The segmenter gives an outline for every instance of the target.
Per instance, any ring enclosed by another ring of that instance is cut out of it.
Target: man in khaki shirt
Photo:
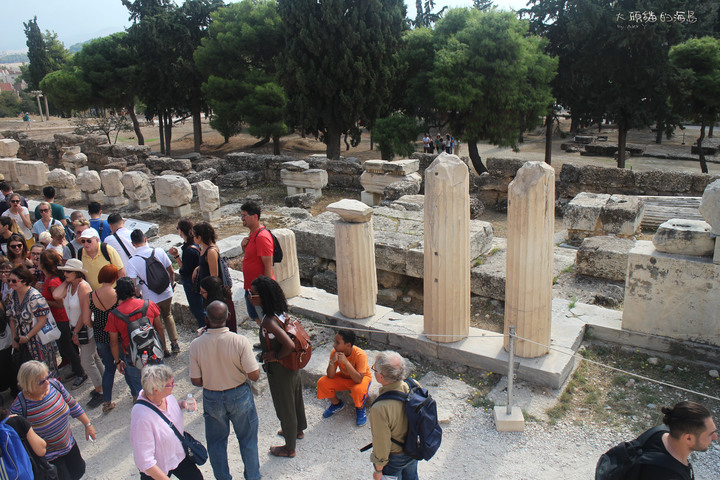
[[[228,316],[228,306],[219,300],[208,304],[206,317],[207,331],[190,343],[190,374],[192,385],[203,386],[203,403],[208,454],[215,478],[219,480],[230,480],[227,452],[227,444],[229,433],[229,422],[233,423],[245,469],[244,477],[249,480],[260,479],[258,451],[258,418],[252,392],[247,380],[257,381],[259,377],[259,367],[252,351],[252,347],[247,338],[229,331],[226,323]]]
[[[372,433],[372,439],[373,451],[371,455],[371,460],[373,464],[373,480],[380,480],[384,476],[393,476],[403,480],[417,480],[417,460],[403,453],[403,448],[408,430],[408,420],[403,402],[391,399],[384,399],[372,405],[369,415]],[[396,352],[386,351],[378,354],[372,368],[376,379],[381,385],[379,394],[394,390],[409,393],[409,386],[403,381],[407,374],[405,360]]]

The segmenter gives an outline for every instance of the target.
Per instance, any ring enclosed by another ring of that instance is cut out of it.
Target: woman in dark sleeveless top
[[[103,267],[98,274],[98,281],[102,284],[100,288],[90,293],[90,307],[93,317],[94,338],[105,369],[102,379],[103,395],[103,412],[106,413],[115,408],[115,404],[112,400],[112,391],[116,368],[110,346],[109,334],[105,330],[109,312],[116,308],[118,304],[117,297],[114,289],[114,285],[118,277],[118,268],[111,264]]]

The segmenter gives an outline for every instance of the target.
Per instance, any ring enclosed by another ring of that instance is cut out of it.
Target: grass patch
[[[577,297],[573,296],[574,297],[571,297],[569,304],[569,309],[571,310],[576,306],[577,302]]]
[[[570,273],[574,272],[575,264],[571,264],[571,265],[561,270],[561,273]]]

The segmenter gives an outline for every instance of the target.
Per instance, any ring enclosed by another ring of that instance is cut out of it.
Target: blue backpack
[[[426,389],[421,387],[415,380],[408,378],[404,380],[411,390],[407,395],[399,391],[388,391],[378,396],[375,401],[390,400],[397,400],[403,402],[408,419],[408,432],[404,443],[392,437],[392,442],[402,446],[405,454],[417,460],[428,460],[432,458],[441,445],[442,437],[442,430],[439,424],[437,413],[437,404]]]
[[[0,423],[0,480],[30,480],[34,479],[32,465],[29,456],[18,434],[13,428],[6,424],[6,419]]]

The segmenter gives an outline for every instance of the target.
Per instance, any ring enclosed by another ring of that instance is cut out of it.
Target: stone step
[[[662,223],[674,218],[694,220],[705,220],[698,210],[701,201],[701,197],[652,196],[638,196],[644,200],[645,207],[641,225],[643,229],[657,229]]]

